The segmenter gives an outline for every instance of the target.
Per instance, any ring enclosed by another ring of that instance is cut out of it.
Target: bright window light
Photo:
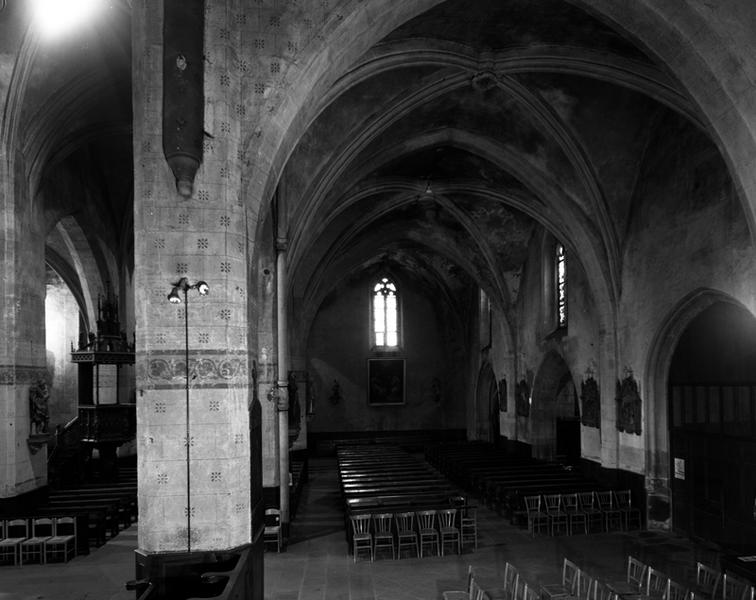
[[[93,18],[99,10],[103,8],[106,0],[33,0],[34,18],[36,25],[42,34],[48,37],[58,37],[74,29],[79,25]]]

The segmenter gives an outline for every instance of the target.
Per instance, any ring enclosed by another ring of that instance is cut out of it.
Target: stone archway
[[[753,512],[756,495],[756,478],[751,467],[756,461],[756,383],[752,366],[756,351],[756,319],[748,310],[729,301],[718,301],[704,308],[689,322],[678,338],[668,371],[668,424],[671,470],[670,485],[673,528],[690,536],[714,541],[724,546],[748,543],[756,534]]]
[[[670,449],[668,396],[670,387],[669,374],[674,354],[684,333],[698,316],[714,305],[729,305],[736,309],[748,311],[741,303],[725,293],[709,288],[699,288],[687,295],[669,312],[651,343],[647,368],[646,388],[650,391],[651,402],[645,415],[645,427],[648,432],[646,456],[647,521],[650,527],[671,528],[673,519],[671,482],[673,477]]]
[[[580,432],[579,411],[577,403],[577,394],[571,373],[563,358],[557,353],[552,351],[546,355],[539,369],[534,381],[530,414],[530,439],[533,457],[549,460],[557,459],[573,461],[580,459]]]

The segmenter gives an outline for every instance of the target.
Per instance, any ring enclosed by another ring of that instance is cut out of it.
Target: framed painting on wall
[[[368,360],[368,404],[372,406],[393,405],[401,405],[405,403],[405,359],[395,358],[376,358]]]

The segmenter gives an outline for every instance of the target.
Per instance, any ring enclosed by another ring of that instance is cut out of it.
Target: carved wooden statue
[[[590,376],[581,383],[581,398],[582,404],[581,409],[581,422],[584,426],[598,428],[600,424],[600,395],[597,383],[593,377]]]
[[[625,378],[621,382],[617,381],[617,392],[616,396],[617,408],[617,413],[616,426],[619,431],[641,435],[642,403],[637,383],[630,371]]]
[[[30,428],[33,435],[45,434],[48,432],[49,416],[48,404],[49,398],[49,393],[45,380],[41,379],[35,385],[30,386],[30,420],[31,424]]]

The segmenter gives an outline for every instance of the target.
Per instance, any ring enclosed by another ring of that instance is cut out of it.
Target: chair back
[[[707,594],[713,598],[716,594],[717,589],[721,581],[722,573],[717,569],[711,567],[699,561],[697,562],[696,577],[696,585]]]
[[[518,570],[511,562],[506,562],[503,577],[503,585],[505,593],[508,598],[514,598],[514,594],[516,585],[515,581],[518,576]]]
[[[469,565],[468,568],[467,580],[467,584],[466,589],[467,589],[468,597],[472,599],[475,589],[475,576],[474,571],[472,565]]]
[[[663,596],[666,592],[669,578],[660,571],[649,566],[647,569],[646,585],[645,594],[648,596]]]
[[[20,519],[13,519],[6,521],[6,538],[29,538],[29,524],[27,519]]]
[[[596,510],[596,501],[594,492],[589,491],[587,492],[577,492],[580,506],[583,511],[589,510],[590,511]]]
[[[545,507],[547,512],[559,512],[561,508],[562,499],[560,494],[544,494],[543,499],[544,499]]]
[[[467,517],[467,500],[464,496],[460,495],[456,495],[449,498],[449,502],[451,506],[457,509],[461,517]]]
[[[524,578],[519,576],[519,573],[515,578],[515,585],[514,590],[512,596],[511,595],[512,600],[524,600],[525,589],[527,588],[527,584]]]
[[[437,511],[438,523],[439,528],[442,529],[455,528],[455,522],[457,509],[452,508],[450,509],[443,509]]]
[[[376,534],[391,534],[391,529],[393,517],[393,513],[381,513],[373,515],[374,530]]]
[[[396,526],[398,532],[409,532],[413,531],[414,527],[414,522],[415,512],[401,512],[394,515]]]
[[[562,507],[565,512],[579,512],[577,493],[568,493],[566,494],[562,494],[561,498],[562,502]]]
[[[688,594],[688,590],[678,583],[672,580],[673,579],[668,579],[664,596],[664,600],[686,600]]]
[[[435,529],[435,523],[437,512],[436,510],[425,510],[416,512],[418,524],[419,529],[424,530],[431,529]]]
[[[628,490],[615,490],[614,495],[615,499],[617,508],[623,510],[630,510],[632,507],[632,499],[631,492],[628,488]]]
[[[58,517],[54,519],[54,531],[56,536],[76,536],[76,519],[71,516],[64,516],[62,517]]]
[[[536,495],[534,496],[525,496],[524,499],[526,510],[528,514],[537,513],[541,511],[541,495]]]
[[[579,573],[576,594],[578,600],[596,600],[596,579],[581,570]]]
[[[536,588],[525,583],[524,587],[523,592],[522,600],[539,600],[539,596],[538,592]]]
[[[741,600],[747,591],[747,583],[736,576],[728,572],[725,572],[722,578],[722,600]]]
[[[639,560],[632,556],[628,556],[627,575],[627,582],[636,586],[640,589],[645,583],[647,565],[643,563]]]
[[[614,496],[611,490],[596,491],[596,495],[598,502],[598,507],[602,510],[611,510],[615,508],[614,503]]]
[[[52,518],[44,517],[39,517],[32,519],[32,537],[52,537],[54,534],[54,524]]]
[[[268,529],[274,528],[280,526],[280,510],[276,508],[267,508],[264,513],[264,519],[265,527]]]
[[[369,534],[370,530],[371,514],[362,514],[360,515],[352,515],[350,518],[352,524],[353,534]]]
[[[604,583],[597,580],[595,584],[594,592],[594,596],[595,600],[619,600],[619,594]]]
[[[578,583],[580,576],[580,570],[577,564],[565,558],[563,562],[562,577],[562,586],[569,591],[571,595],[577,595]]]

